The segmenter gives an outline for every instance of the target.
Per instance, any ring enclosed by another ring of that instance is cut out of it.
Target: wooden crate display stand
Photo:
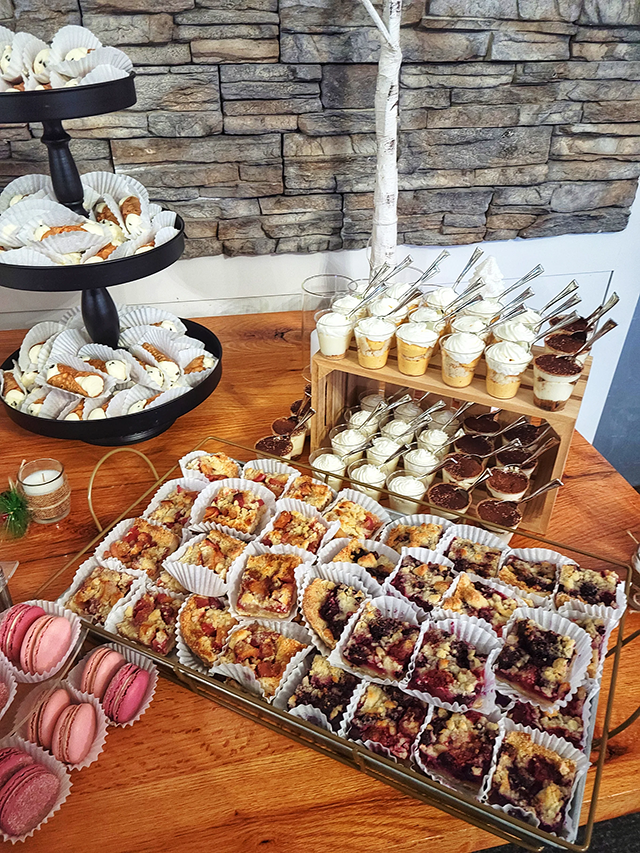
[[[532,478],[532,491],[552,479],[562,477],[591,364],[590,357],[572,395],[563,410],[547,413],[533,403],[533,371],[531,365],[526,370],[519,393],[512,399],[502,400],[492,397],[486,392],[485,379],[486,364],[483,359],[478,366],[472,383],[467,388],[453,388],[442,382],[439,351],[433,358],[425,374],[418,377],[407,376],[399,371],[393,349],[385,368],[374,370],[359,366],[356,349],[351,348],[344,359],[338,360],[329,359],[318,353],[312,358],[312,393],[317,415],[312,419],[311,450],[329,445],[328,433],[332,427],[341,422],[344,409],[358,404],[358,395],[364,391],[392,393],[402,387],[431,393],[433,402],[440,398],[455,405],[470,400],[479,405],[470,412],[479,414],[494,408],[502,408],[499,420],[506,425],[524,414],[538,424],[544,420],[550,424],[560,443],[543,454]],[[520,529],[542,534],[546,533],[558,490],[552,490],[523,505],[523,519]],[[474,492],[474,503],[487,496],[482,485]],[[535,355],[541,353],[541,349],[534,348]]]

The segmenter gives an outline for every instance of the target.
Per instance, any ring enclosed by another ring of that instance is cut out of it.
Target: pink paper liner
[[[60,783],[60,790],[55,802],[47,816],[29,832],[19,836],[11,836],[1,832],[4,840],[12,843],[21,842],[32,836],[39,829],[59,810],[68,797],[72,784],[67,768],[46,751],[15,734],[4,737],[0,743],[0,748],[16,747],[31,755],[33,759],[55,774]]]
[[[79,618],[69,610],[52,601],[36,599],[38,600],[30,600],[25,603],[42,607],[46,614],[64,617],[71,624],[71,636],[67,652],[57,664],[42,675],[25,673],[22,669],[14,664],[0,651],[0,662],[5,664],[18,683],[28,683],[33,684],[42,682],[55,675],[64,665],[69,657],[76,654],[81,630],[81,623]],[[0,616],[0,623],[5,619],[9,610],[5,610]]]
[[[313,518],[319,521],[325,527],[326,532],[319,544],[317,552],[310,552],[315,558],[317,553],[334,537],[339,528],[338,522],[330,523],[314,508],[309,505],[297,500],[289,499],[281,499],[275,502],[275,510],[267,526],[261,531],[259,539],[259,544],[263,545],[262,541],[273,529],[274,523],[282,511],[296,511],[309,518]]]
[[[192,596],[189,596],[182,605],[178,614],[176,625],[176,648],[178,659],[182,665],[195,670],[203,674],[208,674],[211,668],[195,654],[185,641],[182,635],[180,623],[181,614],[184,608]],[[221,649],[218,657],[223,653]],[[222,597],[210,594],[213,597]]]
[[[491,713],[495,708],[495,697],[496,683],[492,668],[495,660],[501,648],[501,644],[494,633],[486,630],[481,622],[474,617],[460,616],[453,618],[448,616],[443,619],[432,618],[423,623],[420,635],[415,646],[407,674],[400,685],[407,693],[437,706],[456,712],[476,711],[484,714]],[[413,676],[425,633],[432,626],[468,643],[487,658],[484,669],[484,686],[471,703],[447,702],[432,695],[425,690],[412,689],[408,686]]]
[[[356,490],[347,488],[349,489],[342,489],[336,496],[336,500],[323,511],[324,516],[331,510],[342,500],[348,500],[361,506],[366,510],[377,516],[381,523],[379,528],[371,535],[377,539],[386,525],[390,523],[392,519],[387,510],[378,503],[363,493]]]
[[[492,578],[486,579],[470,572],[461,572],[456,578],[453,584],[445,594],[440,605],[437,609],[439,613],[442,612],[442,616],[437,618],[445,618],[456,617],[462,615],[468,616],[470,615],[447,609],[447,602],[454,594],[462,576],[466,575],[472,583],[479,583],[484,585],[515,600],[518,607],[529,607],[534,605],[528,603],[526,599],[516,593],[516,589],[498,581]],[[481,617],[474,615],[473,618],[486,630],[498,637],[502,636],[507,624],[500,630]]]
[[[411,515],[406,515],[395,519],[383,529],[379,536],[379,540],[386,545],[391,531],[401,525],[412,526],[417,526],[423,524],[435,524],[442,527],[442,532],[436,550],[440,550],[443,541],[452,525],[451,521],[436,515],[430,514],[415,514]]]
[[[275,511],[276,502],[273,493],[260,484],[238,478],[230,478],[212,482],[203,489],[192,507],[191,517],[189,525],[190,530],[198,532],[205,532],[213,528],[214,522],[203,522],[205,511],[210,505],[216,494],[223,488],[229,488],[250,491],[264,502],[265,510],[255,529],[252,533],[245,533],[218,522],[214,523],[222,530],[243,541],[251,541],[258,538],[264,531],[268,525]]]
[[[76,593],[84,580],[98,567],[105,567],[104,564],[98,562],[94,555],[81,564],[77,570],[70,586],[60,595],[56,601],[63,608],[72,596]],[[129,596],[137,586],[144,583],[147,576],[144,572],[137,570],[126,568],[122,571],[135,579],[129,591],[120,601]],[[82,615],[84,619],[97,622],[97,620],[87,615]],[[120,602],[116,602],[115,607]]]
[[[255,543],[247,543],[242,540],[237,540],[246,545],[245,551],[231,563],[227,571],[226,579],[207,567],[202,565],[181,562],[179,558],[192,546],[198,544],[206,538],[206,532],[185,540],[180,548],[163,562],[163,567],[187,589],[194,593],[218,597],[223,595],[227,595],[229,590],[228,583],[229,574],[237,562],[247,553],[255,553]],[[227,534],[228,530],[219,525],[211,527]]]
[[[412,557],[420,561],[421,564],[433,563],[453,569],[453,563],[447,558],[441,555],[438,550],[433,550],[420,547],[411,548],[403,547],[400,554],[400,558],[394,570],[387,578],[383,588],[385,595],[389,595],[410,603],[418,612],[421,622],[439,607],[433,607],[429,612],[418,603],[409,599],[395,587],[392,583],[400,571],[403,559],[407,556]],[[457,580],[454,572],[454,580],[448,591],[444,594],[443,598],[448,595],[456,584]]]
[[[179,463],[183,477],[191,479],[195,478],[200,479],[208,486],[213,482],[220,482],[219,480],[211,481],[200,471],[196,469],[187,468],[189,462],[200,457],[212,455],[211,453],[201,450],[195,450],[183,456],[179,461]],[[233,460],[238,466],[238,477],[241,478],[242,476],[243,463]]]

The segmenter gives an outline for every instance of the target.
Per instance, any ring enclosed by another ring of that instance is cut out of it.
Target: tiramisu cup
[[[427,495],[427,501],[435,507],[433,512],[441,517],[454,520],[459,519],[455,514],[446,510],[453,510],[459,512],[467,512],[471,502],[471,493],[463,490],[450,483],[436,483],[429,488]]]
[[[336,491],[340,490],[347,465],[343,458],[335,454],[330,452],[328,448],[321,448],[309,454],[309,464],[314,468],[313,475],[316,479],[325,482],[328,486]]]
[[[366,450],[366,457],[369,462],[379,467],[388,475],[394,472],[398,466],[399,457],[395,457],[390,462],[386,461],[400,449],[401,444],[384,436],[379,436],[373,440],[372,445]]]
[[[491,440],[493,436],[501,430],[502,426],[493,413],[485,413],[480,415],[471,415],[466,417],[463,422],[463,426],[464,432],[468,435],[478,435]]]
[[[468,435],[464,434],[457,438],[454,443],[454,447],[455,451],[465,454],[474,456],[487,457],[494,449],[493,442],[489,439],[479,435]]]
[[[333,360],[340,360],[345,358],[352,338],[353,324],[345,315],[331,311],[322,311],[315,314],[317,335],[320,349],[323,356]]]
[[[387,479],[387,488],[390,493],[389,498],[389,504],[391,509],[408,515],[418,513],[419,509],[420,503],[423,498],[427,488],[426,483],[422,479],[409,475],[404,472],[398,472]]]
[[[544,410],[549,411],[556,411],[564,408],[573,391],[582,371],[582,365],[572,357],[544,354],[536,357],[533,363],[534,380],[533,389],[534,404]]]
[[[387,475],[385,471],[365,460],[360,460],[349,465],[347,471],[354,488],[363,493],[374,500],[378,501],[381,494],[381,490],[384,486]]]
[[[518,508],[517,503],[508,501],[502,501],[491,498],[482,501],[477,505],[476,510],[479,519],[489,525],[496,524],[513,529],[517,528],[522,520],[522,516]]]
[[[516,467],[530,478],[538,466],[538,460],[528,461],[529,456],[532,454],[532,450],[522,449],[515,449],[511,450],[498,451],[496,454],[496,468]]]
[[[507,444],[516,439],[520,440],[522,446],[526,448],[537,440],[541,434],[547,427],[546,421],[542,421],[541,425],[536,425],[532,423],[524,423],[507,430],[500,437],[502,444]]]
[[[486,378],[486,390],[490,396],[500,399],[509,399],[515,397],[518,392],[524,374],[532,357],[529,350],[517,343],[503,341],[492,345],[485,351],[485,358],[487,367]]]
[[[288,435],[271,435],[263,438],[257,441],[254,446],[256,451],[279,457],[285,459],[291,459],[294,449],[293,444]]]
[[[484,466],[481,460],[477,457],[459,453],[449,455],[442,470],[442,475],[444,483],[451,483],[465,490],[471,489],[484,471]]]
[[[403,460],[405,471],[410,474],[424,480],[427,486],[431,485],[436,476],[436,472],[432,472],[440,463],[439,458],[429,451],[421,448],[417,448],[409,451],[403,455]]]
[[[476,335],[465,333],[456,333],[443,337],[440,342],[442,373],[443,382],[452,387],[465,387],[471,384],[477,366],[484,350],[484,341]]]
[[[438,334],[425,324],[415,323],[405,323],[397,329],[396,337],[398,368],[401,373],[411,376],[419,376],[425,373],[438,339]]]
[[[529,477],[517,468],[509,466],[502,468],[492,468],[490,477],[485,482],[486,487],[491,496],[501,501],[511,501],[518,502],[524,497],[529,485]]]
[[[569,333],[558,331],[545,337],[544,341],[545,349],[545,353],[550,353],[556,355],[572,357],[576,359],[580,364],[584,365],[589,354],[588,349],[577,356],[575,355],[584,345],[586,341],[586,334],[581,332],[573,333]]]
[[[333,451],[337,456],[342,457],[349,456],[349,463],[362,458],[365,445],[368,439],[366,435],[358,430],[344,424],[335,427],[330,431],[329,436]]]
[[[381,369],[386,365],[391,344],[397,328],[394,323],[375,317],[370,317],[358,321],[355,327],[355,333],[358,350],[358,358],[360,366],[371,369]]]

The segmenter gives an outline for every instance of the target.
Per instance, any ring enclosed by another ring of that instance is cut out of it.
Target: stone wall
[[[147,186],[152,197],[180,212],[187,224],[188,256],[302,252],[363,247],[369,237],[375,157],[373,103],[379,38],[359,0],[164,0],[153,13],[147,0],[78,0],[20,0],[0,0],[1,22],[48,38],[64,23],[84,23],[106,43],[124,48],[136,65],[138,104],[125,112],[68,122],[81,171],[107,168],[132,174]],[[640,172],[640,3],[635,0],[405,0],[401,104],[399,240],[407,244],[432,245],[624,229]],[[21,173],[43,170],[43,151],[36,126],[0,128],[0,176],[5,183]]]

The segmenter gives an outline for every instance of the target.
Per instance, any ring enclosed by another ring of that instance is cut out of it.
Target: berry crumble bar
[[[290,473],[270,473],[251,467],[245,467],[243,471],[243,479],[258,483],[269,489],[275,496],[278,500],[282,495],[287,483],[291,475]]]
[[[355,668],[372,677],[397,680],[401,680],[406,674],[409,664],[420,630],[418,626],[400,619],[384,616],[371,602],[367,601],[342,652],[342,657]]]
[[[219,575],[223,581],[227,579],[227,573],[231,565],[243,552],[248,545],[244,542],[238,540],[224,532],[212,528],[201,541],[188,547],[178,561],[187,564],[204,566]]]
[[[501,636],[503,629],[518,606],[522,606],[521,602],[482,582],[473,580],[464,572],[459,577],[457,585],[453,593],[442,605],[445,610],[477,617],[484,620]],[[525,599],[527,604],[532,603]]]
[[[261,544],[269,546],[283,544],[288,544],[316,554],[323,539],[327,532],[327,528],[319,519],[306,516],[295,510],[282,510],[273,522],[272,529],[261,538]]]
[[[103,624],[116,603],[128,593],[134,580],[132,575],[119,571],[97,566],[83,581],[77,590],[68,600],[65,606],[77,614],[87,617],[94,617],[97,624]]]
[[[126,608],[124,620],[117,625],[117,630],[123,637],[142,644],[158,654],[165,656],[175,647],[175,629],[178,612],[182,604],[182,600],[164,593],[145,592],[137,601]]]
[[[412,745],[425,719],[428,708],[426,704],[394,687],[369,684],[366,689],[349,724],[347,735],[351,740],[371,741],[385,747],[398,759],[405,760],[409,758]]]
[[[590,605],[604,605],[608,607],[616,607],[616,590],[621,578],[614,572],[604,569],[598,571],[582,568],[575,564],[565,564],[560,568],[558,590],[555,600],[556,606],[559,607],[573,599],[577,599]]]
[[[360,540],[353,539],[333,557],[332,562],[340,562],[353,563],[361,566],[377,581],[382,584],[393,571],[395,567],[395,563],[387,557],[376,551],[375,548],[370,548],[366,546]]]
[[[155,525],[142,518],[137,518],[124,536],[112,543],[102,554],[103,559],[113,557],[117,559],[126,567],[143,571],[153,580],[158,577],[162,561],[179,547],[180,537],[162,526]]]
[[[443,526],[439,524],[429,523],[423,523],[419,525],[398,525],[392,529],[388,536],[386,544],[391,548],[399,552],[404,547],[421,547],[432,550],[436,549],[442,534]]]
[[[352,695],[359,682],[358,678],[352,674],[340,668],[330,665],[325,657],[317,653],[314,658],[310,669],[297,686],[295,691],[288,701],[288,707],[293,708],[299,705],[310,705],[323,712],[335,732],[338,730]]]
[[[241,576],[236,608],[239,614],[246,616],[281,619],[289,616],[296,600],[296,589],[295,570],[302,562],[299,556],[288,554],[262,554],[249,556]]]
[[[237,463],[224,453],[214,453],[200,456],[189,461],[185,467],[189,470],[200,471],[209,481],[217,481],[223,479],[240,477],[240,469]]]
[[[499,571],[498,576],[501,581],[509,585],[538,595],[547,597],[551,595],[555,589],[557,568],[554,563],[547,561],[540,561],[536,562],[524,560],[514,555],[510,555]]]
[[[507,712],[507,716],[516,723],[546,732],[569,741],[576,748],[580,749],[584,735],[584,725],[583,714],[587,693],[586,687],[580,686],[574,695],[564,708],[550,712],[545,712],[540,707],[524,702],[517,701],[513,707]]]
[[[473,542],[467,539],[459,538],[454,538],[448,549],[447,557],[454,563],[454,567],[457,572],[467,571],[485,578],[496,577],[502,553],[500,549]]]
[[[570,619],[584,629],[592,640],[592,658],[587,669],[586,675],[590,678],[595,678],[597,674],[602,656],[607,653],[604,644],[604,638],[607,628],[605,621],[599,617],[589,617],[579,614],[573,613]]]
[[[179,534],[188,522],[193,504],[198,496],[199,492],[186,489],[178,484],[162,501],[157,508],[150,513],[148,517],[149,521],[162,525]]]
[[[359,608],[365,597],[364,593],[346,584],[320,578],[315,578],[304,590],[302,602],[302,610],[308,622],[329,649],[334,649],[348,620]]]
[[[194,654],[206,665],[212,666],[223,648],[230,632],[239,623],[230,613],[227,605],[222,598],[209,597],[198,595],[193,595],[188,599],[179,616],[182,637],[185,643]]]
[[[311,477],[306,475],[301,475],[294,480],[284,494],[284,498],[299,500],[308,504],[321,511],[327,507],[333,498],[332,490],[325,484],[315,480]]]
[[[218,523],[245,534],[253,534],[266,511],[265,502],[250,490],[240,490],[227,486],[222,486],[212,499],[204,514],[203,521]]]
[[[330,523],[340,521],[340,528],[335,536],[339,537],[371,538],[383,525],[383,521],[377,516],[359,504],[347,499],[342,499],[323,516]]]
[[[428,612],[441,604],[442,598],[454,581],[454,574],[452,568],[436,563],[421,563],[418,559],[406,554],[401,560],[399,568],[390,584],[409,600]]]

